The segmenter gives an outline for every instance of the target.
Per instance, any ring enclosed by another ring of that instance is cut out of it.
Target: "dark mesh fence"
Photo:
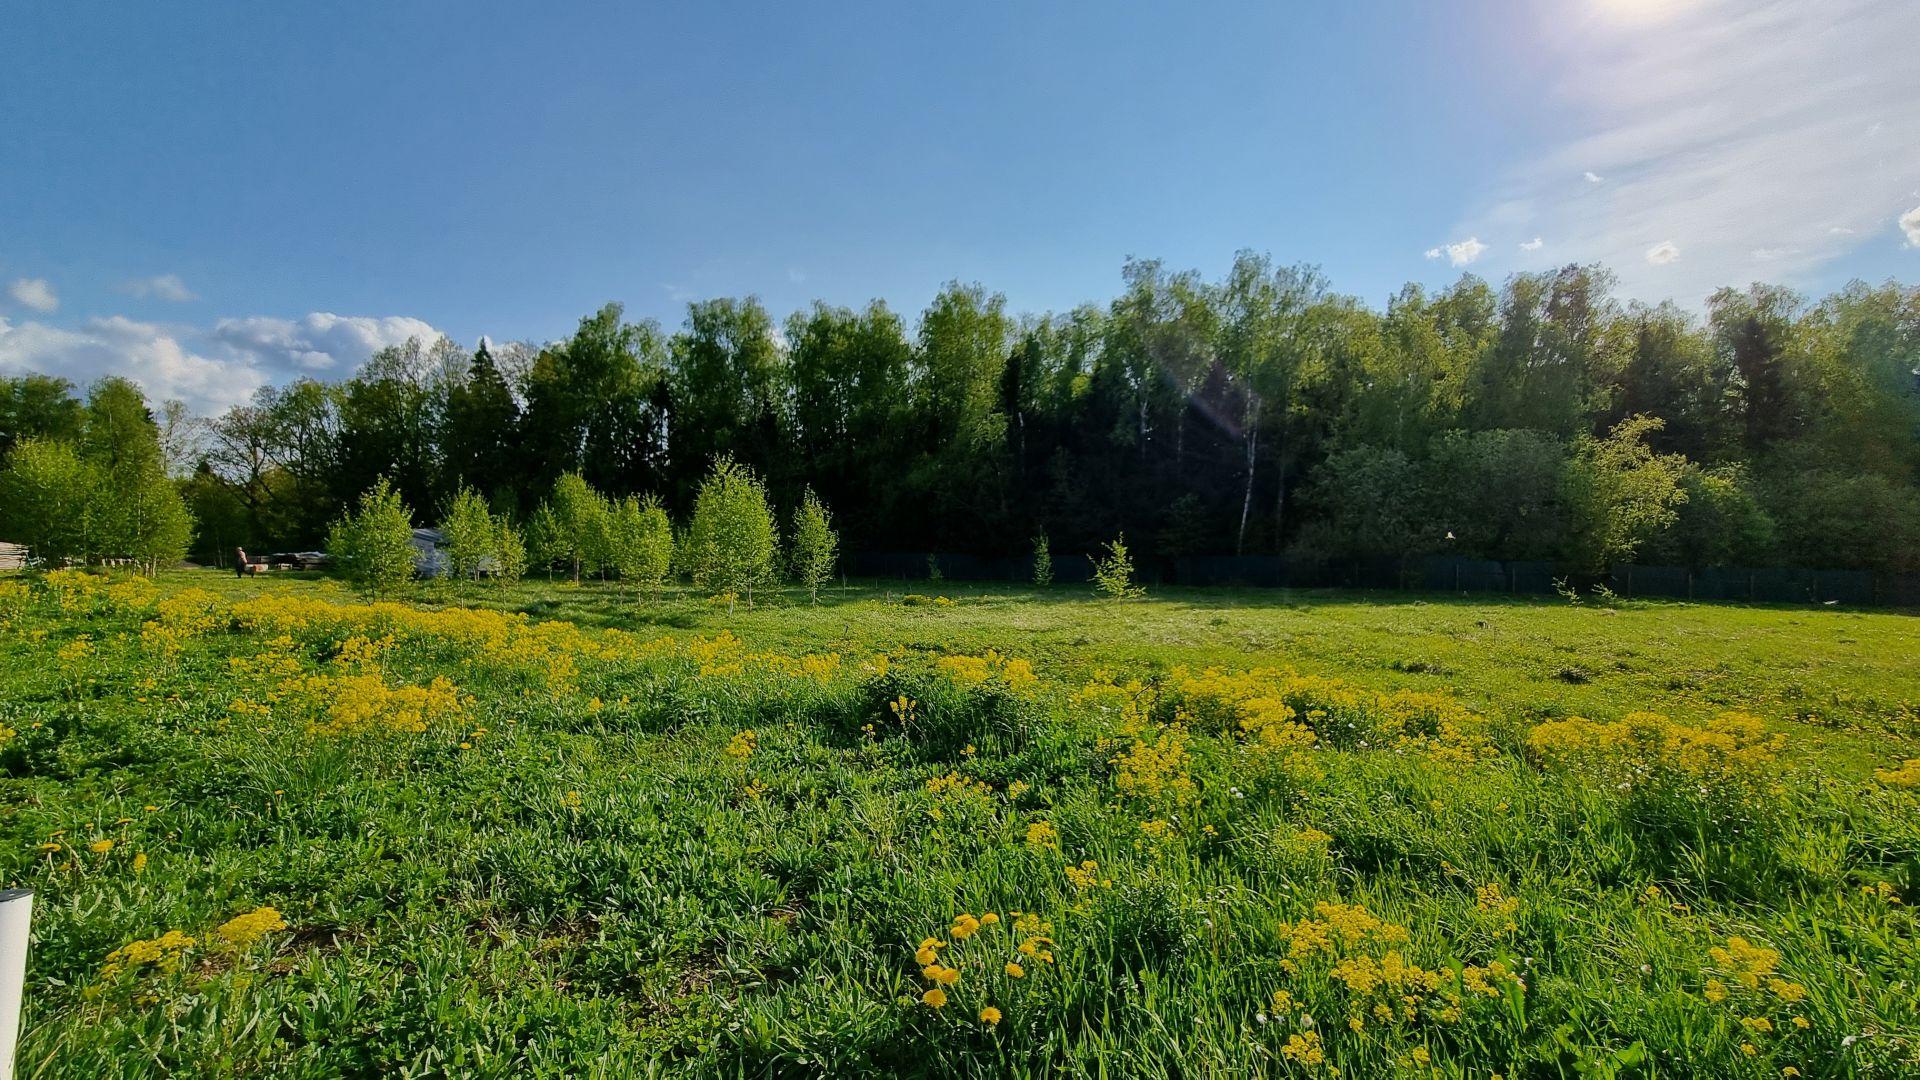
[[[1550,595],[1569,574],[1550,561],[1491,561],[1451,556],[1328,558],[1285,556],[1184,556],[1176,557],[1136,557],[1136,579],[1150,585],[1285,588],[1339,588],[1471,594]],[[1619,565],[1604,579],[1572,577],[1577,584],[1603,584],[1622,597],[1786,604],[1828,604],[1865,607],[1920,607],[1920,576],[1877,575],[1870,572],[1776,568],[1707,568]],[[940,554],[931,556],[945,581],[1018,583],[1031,581],[1032,558]],[[928,554],[862,552],[846,554],[841,567],[849,576],[926,582],[930,578]],[[1091,582],[1091,563],[1086,555],[1054,555],[1054,582],[1064,584]]]

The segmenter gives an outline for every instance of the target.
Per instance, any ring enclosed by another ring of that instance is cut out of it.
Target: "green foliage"
[[[447,554],[447,571],[450,577],[460,581],[470,580],[484,570],[496,569],[499,547],[494,519],[484,499],[472,489],[462,486],[444,511],[440,526]]]
[[[1679,478],[1684,499],[1675,508],[1678,515],[1672,527],[1651,540],[1644,552],[1656,562],[1699,568],[1714,566],[1766,565],[1773,556],[1775,528],[1744,468],[1736,464],[1706,469],[1690,465]]]
[[[750,297],[697,301],[676,334],[610,305],[585,317],[567,339],[541,346],[490,340],[471,353],[443,337],[385,347],[345,381],[274,386],[202,425],[162,406],[164,433],[131,382],[103,379],[77,401],[69,383],[40,374],[0,380],[0,452],[31,438],[65,441],[118,492],[156,492],[149,461],[186,482],[191,512],[204,520],[195,557],[313,547],[349,501],[383,475],[411,507],[445,507],[464,486],[528,526],[534,564],[565,563],[570,577],[619,570],[612,504],[653,492],[669,507],[689,508],[717,453],[755,471],[774,506],[797,506],[808,487],[832,510],[841,550],[1023,555],[1042,524],[1062,546],[1079,552],[1125,528],[1140,555],[1301,554],[1370,561],[1448,550],[1490,560],[1554,560],[1555,572],[1585,578],[1622,559],[1710,565],[1779,563],[1906,573],[1919,550],[1920,288],[1856,283],[1817,300],[1766,284],[1714,294],[1705,313],[1622,300],[1604,268],[1580,265],[1512,275],[1498,287],[1471,275],[1436,291],[1409,284],[1376,310],[1340,293],[1318,272],[1245,251],[1213,277],[1146,258],[1127,261],[1111,302],[1015,320],[990,287],[950,283],[914,317],[816,304],[783,322]],[[551,499],[565,473],[599,498],[568,502],[538,530],[528,512]],[[90,531],[75,559],[127,559],[140,541]],[[119,522],[103,494],[95,525]]]
[[[540,518],[540,542],[537,552],[547,560],[570,564],[572,579],[579,583],[583,567],[597,569],[604,563],[609,541],[607,529],[608,507],[605,499],[590,486],[578,472],[567,472],[560,476],[543,508],[544,514]]]
[[[643,500],[629,496],[615,505],[609,517],[607,529],[610,539],[613,564],[623,579],[632,583],[636,589],[651,592],[657,596],[672,567],[673,553],[672,523],[658,499],[652,495]]]
[[[566,542],[561,535],[561,527],[550,505],[544,503],[537,507],[527,523],[524,538],[530,564],[547,569],[550,578],[553,565],[562,560]]]
[[[1146,589],[1133,581],[1134,566],[1123,535],[1103,546],[1101,555],[1090,556],[1095,592],[1110,599],[1130,599],[1146,596]]]
[[[192,541],[194,520],[178,487],[165,472],[158,431],[136,386],[123,379],[109,377],[94,385],[85,409],[79,412],[79,438],[71,442],[29,436],[15,443],[0,474],[0,527],[25,542],[36,556],[52,565],[67,561],[130,561],[149,574],[183,559]]]
[[[381,478],[360,498],[357,510],[348,510],[334,525],[329,535],[328,552],[359,589],[374,595],[392,595],[413,579],[417,554],[412,542],[411,513],[385,478]]]
[[[155,459],[112,473],[101,489],[96,512],[102,520],[96,531],[102,551],[112,557],[130,559],[150,576],[162,567],[174,565],[184,559],[192,542],[195,522],[176,484],[164,472]]]
[[[505,516],[498,516],[493,520],[492,531],[494,564],[490,580],[498,587],[504,588],[519,582],[525,575],[529,562],[528,549],[521,532]]]
[[[1546,559],[1558,554],[1567,519],[1560,484],[1568,462],[1565,445],[1551,436],[1533,430],[1498,430],[1478,432],[1451,431],[1435,441],[1430,460],[1435,532],[1453,532],[1459,552],[1476,557]]]
[[[1389,555],[1420,551],[1438,546],[1444,533],[1435,531],[1437,516],[1427,504],[1427,478],[1418,464],[1396,449],[1361,445],[1332,455],[1317,469],[1307,500],[1323,514],[1319,543],[1333,554]]]
[[[91,549],[88,527],[95,517],[90,511],[100,479],[67,442],[30,438],[15,444],[0,475],[0,511],[8,536],[28,547],[35,556],[54,566],[66,559],[82,559]]]
[[[775,580],[778,552],[777,526],[763,484],[751,469],[724,455],[716,460],[697,497],[686,543],[690,572],[696,586],[715,595],[744,593],[751,607],[753,590],[768,586]]]
[[[1570,516],[1568,560],[1574,566],[1591,571],[1603,571],[1614,562],[1631,560],[1639,547],[1669,527],[1678,519],[1677,507],[1689,497],[1682,481],[1688,466],[1683,456],[1655,454],[1645,440],[1664,426],[1658,418],[1634,417],[1620,423],[1604,439],[1582,438],[1577,442],[1564,474],[1562,494]]]
[[[795,509],[791,543],[791,558],[794,577],[808,592],[812,602],[817,603],[819,587],[832,579],[838,551],[838,537],[832,526],[829,512],[810,487],[804,490],[800,505]]]
[[[1920,490],[1883,475],[1812,465],[1785,470],[1768,480],[1765,505],[1776,524],[1778,545],[1793,563],[1800,565],[1838,566],[1901,573],[1920,573]]]
[[[1043,532],[1035,535],[1032,541],[1033,562],[1032,575],[1032,583],[1037,587],[1044,588],[1050,585],[1053,579],[1053,565],[1049,537]]]

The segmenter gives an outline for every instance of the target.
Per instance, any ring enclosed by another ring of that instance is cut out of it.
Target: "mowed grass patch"
[[[1894,615],[1673,605],[1593,607],[1191,590],[1108,604],[1066,590],[947,590],[944,604],[876,586],[725,611],[683,594],[641,603],[613,585],[428,588],[410,603],[365,604],[325,580],[245,580],[167,574],[158,585],[72,574],[0,585],[5,877],[40,894],[21,1075],[1334,1075],[1895,1075],[1916,1066],[1910,991],[1920,977],[1911,899],[1920,834],[1909,623]]]

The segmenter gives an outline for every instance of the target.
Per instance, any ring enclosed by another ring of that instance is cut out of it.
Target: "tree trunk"
[[[1245,447],[1246,473],[1242,510],[1236,543],[1236,555],[1244,554],[1245,536],[1250,515],[1258,450],[1258,428],[1255,418],[1257,414],[1254,396],[1249,392],[1249,404],[1247,409],[1243,439]]]
[[[1279,552],[1284,529],[1287,489],[1288,449],[1284,423],[1277,435],[1279,446],[1276,453],[1277,487],[1274,522],[1276,531],[1273,540],[1275,553]]]

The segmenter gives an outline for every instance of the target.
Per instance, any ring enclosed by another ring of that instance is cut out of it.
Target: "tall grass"
[[[1485,711],[1444,690],[1262,665],[1114,664],[1091,674],[1036,652],[928,648],[921,614],[891,606],[899,637],[789,651],[722,633],[613,631],[489,610],[361,604],[314,587],[247,597],[61,573],[0,585],[1,873],[39,895],[21,1076],[554,1076],[726,1075],[1891,1076],[1919,1070],[1913,1002],[1920,961],[1910,900],[1920,869],[1920,772],[1891,738],[1874,776],[1806,752],[1781,718],[1622,712],[1590,718]]]

